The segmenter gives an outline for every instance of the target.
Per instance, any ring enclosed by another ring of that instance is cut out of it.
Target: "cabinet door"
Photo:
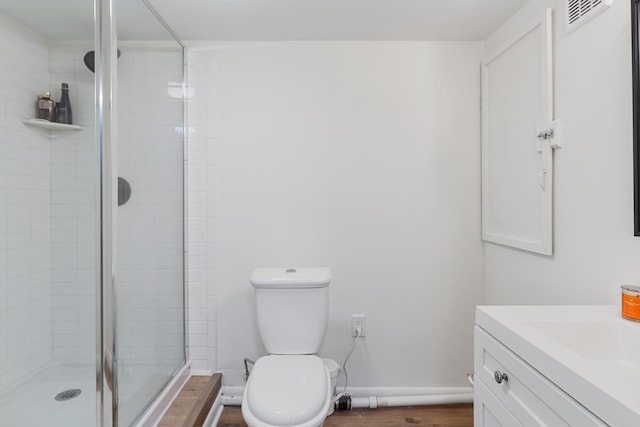
[[[522,426],[504,406],[496,398],[487,388],[481,380],[477,378],[474,385],[474,427],[515,427]]]
[[[474,366],[476,382],[480,379],[488,391],[498,399],[521,424],[525,427],[606,427],[603,422],[541,374],[533,367],[508,349],[479,327],[475,325],[474,342]],[[506,375],[499,383],[496,379],[496,372]]]
[[[549,8],[544,15],[523,28],[482,62],[482,240],[552,256],[553,150],[549,143],[553,117],[551,33],[551,11]]]

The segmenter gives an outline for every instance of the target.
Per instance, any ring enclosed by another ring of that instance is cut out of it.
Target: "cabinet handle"
[[[504,381],[508,381],[508,377],[506,373],[503,373],[498,370],[497,369],[494,373],[494,378],[496,382],[496,383],[500,384]]]

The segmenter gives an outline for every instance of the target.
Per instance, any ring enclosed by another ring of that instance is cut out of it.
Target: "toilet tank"
[[[328,287],[331,280],[331,271],[327,268],[260,268],[255,270],[249,279],[254,288],[257,321],[259,332],[266,350],[271,354],[312,354],[317,352],[325,335],[328,321]]]

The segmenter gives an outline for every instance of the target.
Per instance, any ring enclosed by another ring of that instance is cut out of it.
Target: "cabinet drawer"
[[[523,427],[495,396],[489,390],[478,377],[474,384],[474,426],[477,427]]]
[[[496,340],[476,325],[475,329],[474,360],[474,367],[476,375],[496,397],[524,427],[602,427],[607,426],[603,422],[533,368]],[[506,379],[499,384],[495,377],[496,370],[506,375]]]

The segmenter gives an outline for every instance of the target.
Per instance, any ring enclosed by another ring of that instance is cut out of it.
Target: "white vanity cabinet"
[[[535,427],[601,427],[608,426],[597,417],[535,369],[536,360],[524,360],[501,343],[479,326],[475,326],[474,359],[475,378],[474,393],[474,427]]]

